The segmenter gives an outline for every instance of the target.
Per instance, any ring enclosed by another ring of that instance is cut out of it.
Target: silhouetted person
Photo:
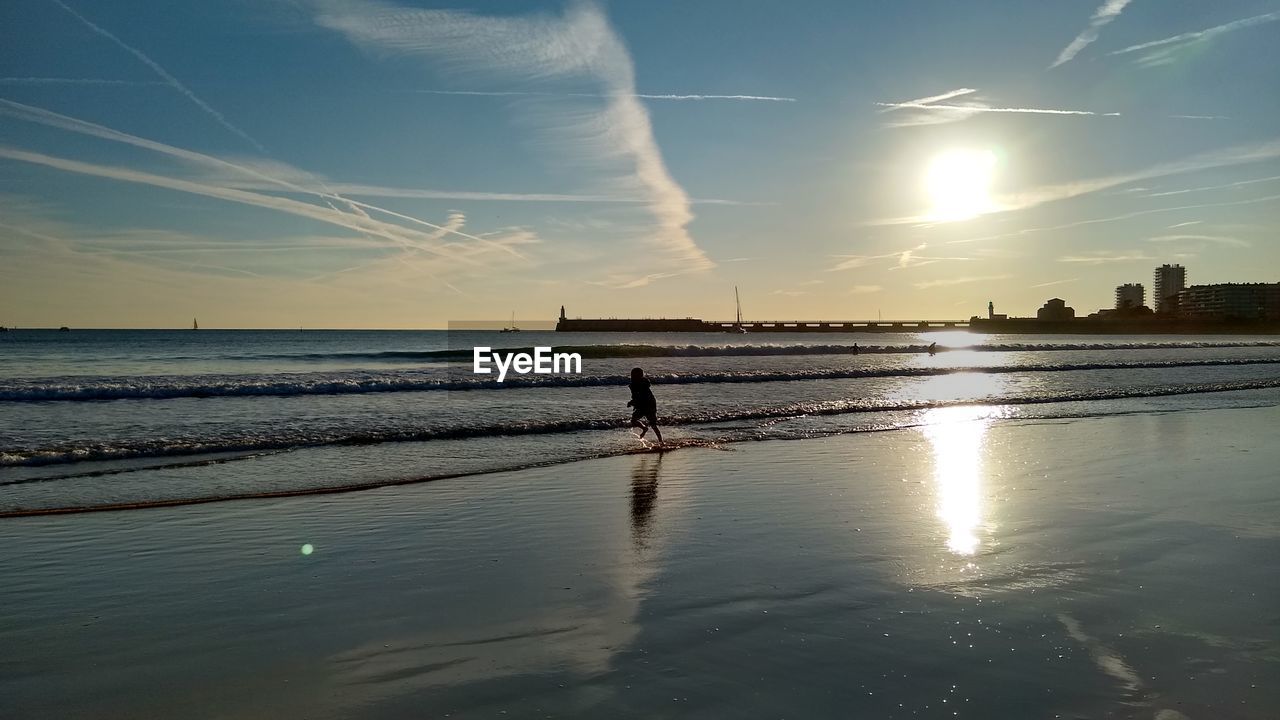
[[[651,427],[654,431],[659,443],[663,442],[657,421],[656,410],[656,400],[650,388],[650,381],[645,377],[642,369],[637,367],[632,369],[629,387],[632,398],[626,405],[633,408],[631,427],[641,427],[640,439],[644,436]],[[641,418],[647,419],[648,423],[641,422]]]
[[[927,351],[931,356],[936,354],[936,342],[933,342],[928,346]]]
[[[855,342],[853,345],[852,350],[852,354],[857,354],[860,352],[858,344]]]

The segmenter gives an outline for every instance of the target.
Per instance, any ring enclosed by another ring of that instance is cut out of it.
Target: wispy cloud
[[[1057,280],[1032,285],[1031,288],[1039,288],[1055,286],[1077,282],[1080,278],[1071,278],[1067,279]]]
[[[458,90],[414,90],[410,92],[421,94],[463,96],[512,97],[561,97],[606,98],[614,96],[602,93],[585,93],[567,92],[563,93],[522,91],[480,91]],[[656,94],[634,93],[629,96],[641,99],[680,101],[726,100],[737,101],[779,102],[791,103],[797,102],[797,98],[770,96],[711,94]]]
[[[1001,274],[997,275],[971,276],[949,278],[937,280],[913,283],[917,289],[925,289],[974,283],[979,282],[1002,280],[1008,279],[1013,276],[1007,274]]]
[[[854,285],[849,288],[848,292],[851,294],[869,294],[879,292],[883,289],[882,286],[878,285],[867,284],[865,285]]]
[[[1102,28],[1114,21],[1132,0],[1105,0],[1103,4],[1097,8],[1091,17],[1088,24],[1060,53],[1050,68],[1055,68],[1071,60],[1081,51],[1097,39]]]
[[[1170,242],[1203,242],[1235,247],[1251,247],[1252,243],[1236,237],[1192,234],[1173,234],[1147,238],[1147,242],[1161,243]]]
[[[86,85],[109,86],[168,86],[168,82],[88,78],[33,77],[0,77],[0,84],[9,85]]]
[[[833,256],[842,260],[834,266],[826,269],[827,273],[859,268],[880,260],[893,260],[889,269],[894,270],[916,267],[947,261],[966,261],[971,259],[964,257],[925,255],[919,254],[929,246],[926,242],[903,251],[898,251],[876,255],[837,255]]]
[[[1008,194],[995,200],[999,211],[1021,210],[1046,203],[1058,201],[1151,179],[1196,172],[1211,169],[1267,161],[1280,158],[1280,139],[1260,144],[1227,148],[1194,155],[1181,160],[1156,165],[1130,173],[1090,179],[1037,188],[1019,193]]]
[[[1145,66],[1155,66],[1173,63],[1177,58],[1178,54],[1194,45],[1207,42],[1217,37],[1234,31],[1280,20],[1280,12],[1272,12],[1230,22],[1198,31],[1184,33],[1154,41],[1134,45],[1109,53],[1111,55],[1121,55],[1135,53],[1143,53],[1137,62]]]
[[[970,88],[961,88],[937,95],[913,100],[889,102],[880,101],[874,103],[882,113],[904,110],[917,111],[904,118],[895,118],[885,123],[885,127],[891,128],[941,124],[961,121],[984,113],[1099,117],[1106,118],[1123,117],[1121,112],[1100,111],[1066,108],[1051,108],[1008,106],[994,106],[979,98],[968,99],[958,103],[945,103],[940,101],[970,95],[978,91]],[[1172,114],[1161,117],[1172,119],[1195,120],[1228,120],[1227,116],[1213,115]]]
[[[480,264],[474,257],[480,249],[500,249],[511,254],[515,251],[495,240],[476,237],[462,232],[458,228],[457,215],[443,226],[399,215],[431,228],[431,232],[422,231],[356,214],[276,196],[255,193],[120,167],[95,164],[0,146],[0,158],[42,166],[67,172],[167,189],[286,213],[388,240],[410,253],[425,252],[455,263],[476,266]],[[459,236],[476,241],[476,246],[464,247],[440,241],[447,235]]]
[[[656,226],[645,238],[662,250],[669,263],[678,264],[685,273],[715,267],[686,230],[693,217],[689,197],[669,173],[655,139],[646,108],[637,96],[633,59],[599,7],[590,1],[573,4],[562,15],[484,16],[462,11],[412,9],[369,0],[320,0],[315,20],[319,25],[341,33],[357,46],[388,53],[435,56],[461,75],[531,82],[589,84],[603,97],[603,105],[583,114],[580,100],[573,108],[547,107],[548,114],[527,113],[521,118],[539,126],[554,140],[564,156],[610,174],[604,184],[645,195]]]
[[[901,102],[897,104],[882,104],[886,107],[880,112],[891,112],[900,106],[905,107],[913,107],[921,105],[928,105],[975,93],[978,90],[971,88],[958,88],[953,90],[948,91],[938,94]]]
[[[1271,176],[1267,177],[1209,186],[1203,186],[1179,190],[1151,193],[1146,197],[1161,197],[1177,195],[1198,192],[1213,191],[1234,188],[1256,184],[1280,181],[1280,176]]]
[[[586,280],[587,284],[614,289],[633,289],[647,286],[656,281],[678,276],[685,273],[675,272],[657,272],[637,276],[625,274],[611,274],[600,280]]]
[[[972,88],[959,88],[934,95],[912,100],[875,102],[882,114],[902,110],[914,111],[902,117],[896,117],[886,122],[885,127],[896,128],[949,123],[961,121],[984,113],[1071,116],[1120,117],[1121,113],[1064,108],[1049,108],[1010,106],[994,106],[985,100],[972,96],[979,91]],[[960,102],[943,102],[957,98],[967,98]]]
[[[1149,209],[1100,218],[1094,218],[1051,226],[1026,228],[1014,232],[948,241],[947,244],[963,244],[1022,236],[1033,233],[1057,231],[1091,225],[1121,221],[1151,215],[1199,209],[1240,206],[1273,202],[1280,200],[1280,195],[1270,195],[1250,199],[1213,203],[1206,203]],[[1193,221],[1186,224],[1195,224],[1203,221]]]
[[[1114,117],[1122,116],[1117,112],[1101,112],[1082,110],[1039,108],[1017,107],[992,107],[979,104],[967,105],[942,104],[914,102],[876,102],[875,104],[884,108],[953,111],[967,114],[990,113],[1035,114],[1085,116]]]
[[[246,158],[220,158],[151,140],[30,105],[0,99],[0,114],[68,131],[134,146],[207,167],[223,174],[204,179],[238,189],[256,191],[281,191],[322,196],[335,201],[350,202],[345,196],[445,200],[530,202],[647,203],[647,198],[636,196],[547,193],[511,193],[407,188],[336,182],[277,161]],[[728,199],[693,198],[690,203],[714,205],[742,205],[751,204]]]
[[[183,95],[222,126],[248,143],[260,152],[266,153],[264,146],[232,123],[156,62],[141,51],[126,43],[104,28],[94,23],[60,0],[50,0],[92,31],[109,40],[139,60],[159,76],[164,82]]]
[[[1057,262],[1080,264],[1095,265],[1139,261],[1150,261],[1156,258],[1140,251],[1098,251],[1094,252],[1058,257]]]
[[[1192,226],[1203,223],[1203,221],[1197,220],[1193,221],[1189,221],[1178,223],[1168,226],[1168,229],[1175,229],[1183,227]]]

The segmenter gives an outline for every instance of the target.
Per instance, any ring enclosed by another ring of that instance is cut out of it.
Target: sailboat
[[[511,323],[509,327],[504,328],[499,332],[504,333],[511,333],[520,332],[519,328],[515,326],[514,319],[514,312],[512,312]]]
[[[748,331],[743,325],[741,308],[738,288],[736,285],[735,288],[736,320],[733,330],[734,331],[745,335]]]
[[[194,330],[199,330],[198,322],[194,317],[193,320],[193,324],[191,329]]]

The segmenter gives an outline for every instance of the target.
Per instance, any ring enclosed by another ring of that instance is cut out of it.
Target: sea
[[[988,335],[953,332],[882,334],[617,334],[463,331],[185,330],[17,330],[0,334],[0,516],[147,506],[339,491],[471,476],[653,450],[652,436],[639,440],[629,426],[628,373],[640,366],[652,380],[667,446],[709,452],[759,440],[790,440],[921,427],[953,408],[973,408],[993,419],[1064,418],[1280,405],[1280,339],[1273,336],[1132,336]],[[510,351],[546,346],[582,356],[581,374],[507,376],[473,374],[472,349],[478,345]]]

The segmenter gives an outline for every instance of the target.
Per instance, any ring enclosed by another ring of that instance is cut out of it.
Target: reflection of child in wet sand
[[[633,407],[631,426],[641,428],[640,439],[644,436],[651,427],[654,431],[659,443],[663,442],[656,415],[656,400],[650,388],[650,381],[645,377],[642,369],[637,367],[631,371],[631,380],[629,386],[633,398],[627,403],[627,407]],[[647,425],[641,418],[647,419]]]

